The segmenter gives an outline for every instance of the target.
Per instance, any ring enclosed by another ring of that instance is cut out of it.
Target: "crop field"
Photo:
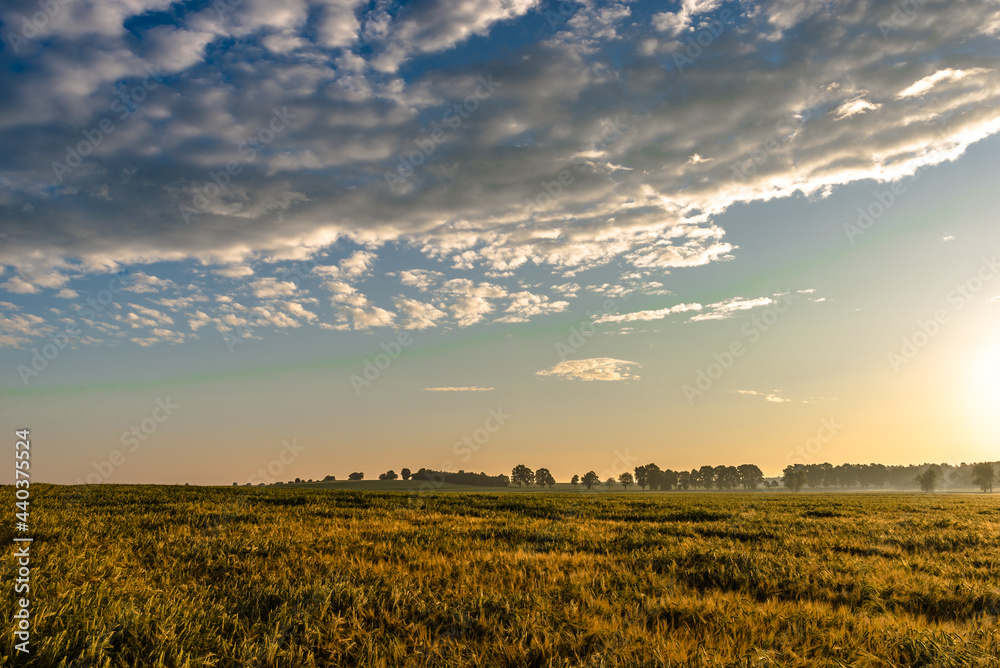
[[[26,658],[11,659],[16,559],[3,561],[4,665],[84,667],[183,666],[483,666],[873,666],[996,667],[1000,658],[1000,502],[994,495],[723,493],[402,493],[309,489],[98,486],[91,488],[32,486],[32,653]],[[13,488],[2,488],[3,501],[13,505]],[[0,535],[11,546],[9,526]]]

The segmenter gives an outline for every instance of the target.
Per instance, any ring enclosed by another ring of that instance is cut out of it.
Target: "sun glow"
[[[996,444],[1000,443],[1000,341],[973,355],[967,363],[965,404],[973,433],[980,441],[995,452]]]

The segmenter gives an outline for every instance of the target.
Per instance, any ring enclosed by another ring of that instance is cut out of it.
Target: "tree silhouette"
[[[403,481],[408,481],[410,478],[412,474],[409,468],[403,468],[401,471],[401,476]]]
[[[596,484],[600,484],[600,479],[598,475],[593,471],[589,471],[583,476],[582,481],[585,487],[589,490]]]
[[[619,475],[618,481],[625,489],[627,491],[628,486],[635,482],[632,474],[628,472],[624,472]]]
[[[976,464],[973,467],[971,479],[974,484],[980,487],[985,494],[988,490],[992,494],[993,488],[993,483],[996,476],[992,464],[984,462]]]
[[[364,479],[364,472],[353,472],[349,474],[348,481],[359,481]]]
[[[531,469],[522,464],[519,464],[513,468],[511,476],[511,482],[517,484],[519,488],[523,485],[530,486],[534,479],[534,475]]]
[[[574,474],[571,479],[571,483],[575,489],[578,484],[580,480],[579,476]]]
[[[606,488],[610,491],[616,483],[615,479],[612,477],[608,477],[606,481],[605,482]]]
[[[738,476],[740,485],[745,489],[757,489],[758,485],[763,481],[764,477],[763,472],[756,465],[750,464],[744,464],[737,467]]]
[[[634,468],[635,476],[635,482],[639,485],[641,489],[645,490],[648,484],[647,470],[647,466],[638,466]]]
[[[806,478],[805,467],[799,463],[795,465],[788,465],[783,471],[782,481],[785,487],[791,491],[796,492],[800,491],[805,484]]]
[[[535,483],[540,487],[549,486],[550,488],[555,485],[555,480],[547,468],[539,468],[534,475]]]
[[[937,469],[933,467],[930,467],[915,477],[922,491],[928,493],[934,491],[937,485],[938,477],[938,473]]]

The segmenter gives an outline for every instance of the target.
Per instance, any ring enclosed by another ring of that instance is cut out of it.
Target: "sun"
[[[978,439],[985,444],[991,444],[994,449],[1000,441],[1000,342],[996,342],[970,356],[966,365],[964,405],[968,412],[969,425]]]

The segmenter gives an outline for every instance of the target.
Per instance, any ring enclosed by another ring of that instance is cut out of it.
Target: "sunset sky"
[[[557,479],[655,462],[664,469],[755,462],[770,476],[792,462],[956,463],[996,459],[1000,440],[1000,135],[1000,4],[991,1],[551,2],[536,0],[270,0],[53,2],[46,14],[34,0],[12,0],[0,8],[0,412],[12,453],[15,428],[31,429],[33,482],[243,483],[278,459],[281,480],[425,467],[508,473],[515,464],[549,468]]]

